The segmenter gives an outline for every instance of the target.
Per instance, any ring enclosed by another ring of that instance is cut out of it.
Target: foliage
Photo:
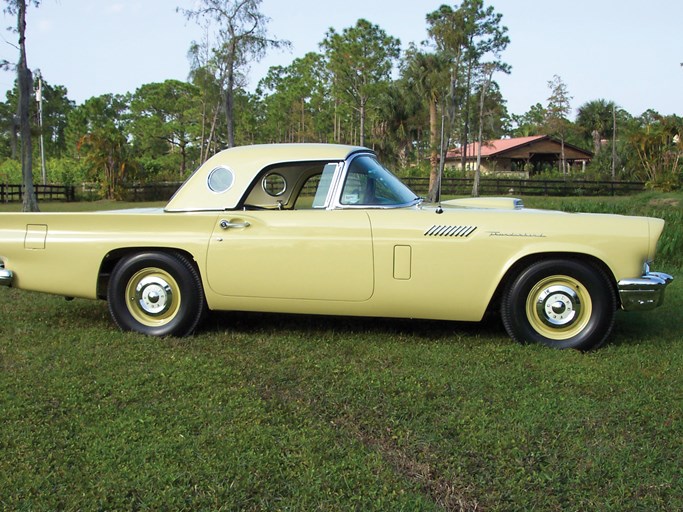
[[[322,55],[311,52],[300,58],[295,59],[288,67],[276,66],[270,68],[266,76],[259,83],[258,92],[264,96],[262,102],[265,112],[264,124],[261,128],[262,134],[266,141],[295,142],[327,141],[328,133],[326,127],[334,122],[329,114],[331,102],[329,77],[325,70],[325,61]]]
[[[204,54],[210,53],[210,57],[203,64],[210,67],[223,92],[226,121],[228,147],[233,147],[235,143],[234,95],[236,90],[240,85],[241,72],[250,62],[262,58],[268,49],[289,47],[290,42],[270,39],[267,34],[266,26],[269,19],[259,11],[261,0],[200,0],[193,9],[178,9],[188,18],[202,24],[207,32],[211,29],[215,30],[214,42],[207,40]]]
[[[561,144],[561,150],[560,164],[563,175],[567,173],[564,146],[570,127],[570,123],[567,117],[571,111],[570,101],[571,97],[568,92],[566,85],[558,75],[555,75],[552,80],[546,83],[551,90],[551,94],[548,99],[548,104],[546,109],[545,130],[547,134],[559,137]]]
[[[22,182],[21,177],[21,163],[16,160],[10,159],[4,159],[0,165],[0,183],[5,184],[17,184]]]
[[[629,135],[629,142],[634,149],[645,172],[649,186],[656,189],[666,191],[674,190],[680,187],[683,170],[683,141],[680,136],[683,132],[683,119],[676,116],[658,117],[652,122],[646,122],[640,130],[635,131]]]
[[[515,126],[512,129],[511,135],[515,137],[525,137],[537,135],[543,133],[545,121],[548,115],[547,110],[541,103],[537,103],[531,106],[529,110],[525,113],[520,115],[512,114],[512,121]]]
[[[326,56],[328,68],[331,74],[332,90],[336,100],[357,111],[359,121],[357,142],[362,146],[366,145],[365,125],[369,110],[373,105],[373,101],[386,90],[386,83],[394,63],[400,52],[400,41],[386,34],[384,30],[364,19],[359,19],[354,27],[344,29],[341,34],[330,28],[321,44]]]
[[[485,7],[482,0],[464,0],[460,6],[454,9],[445,4],[435,11],[427,15],[428,32],[438,52],[442,53],[448,60],[450,71],[450,82],[444,109],[449,122],[440,153],[442,171],[449,140],[454,136],[461,148],[466,148],[470,140],[470,123],[482,110],[469,100],[478,77],[487,76],[486,81],[490,82],[493,71],[509,72],[509,66],[501,60],[501,54],[509,43],[506,27],[502,25],[502,14],[496,13],[493,7]],[[430,180],[432,183],[427,200],[436,201],[438,193],[438,180]],[[461,166],[465,167],[465,155],[463,151]]]
[[[146,179],[155,178],[183,180],[187,175],[188,168],[193,169],[199,164],[195,149],[199,135],[196,122],[199,105],[197,88],[191,84],[174,80],[168,80],[162,83],[146,84],[139,88],[132,97],[130,103],[130,128],[133,149],[139,156]],[[164,175],[160,169],[174,170],[173,174]]]
[[[616,124],[616,114],[617,106],[612,102],[602,99],[585,102],[578,110],[576,123],[581,129],[585,137],[593,142],[593,152],[596,156],[601,152],[603,139],[614,135],[613,125]]]
[[[124,97],[115,95],[104,95],[89,99],[72,113],[68,136],[75,141],[75,148],[84,165],[89,169],[89,178],[100,182],[106,199],[113,199],[120,198],[122,184],[128,173],[135,167],[130,155],[130,149],[126,135],[126,123],[124,115],[128,108],[128,99]]]

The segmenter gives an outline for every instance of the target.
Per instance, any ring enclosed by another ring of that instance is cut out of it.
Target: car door
[[[372,297],[374,285],[373,254],[370,222],[367,213],[361,210],[312,210],[229,211],[218,218],[210,240],[207,259],[207,278],[210,288],[219,295],[242,297],[338,301],[363,301]]]

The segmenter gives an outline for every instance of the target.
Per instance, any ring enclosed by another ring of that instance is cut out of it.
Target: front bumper
[[[623,311],[642,311],[654,309],[662,304],[664,300],[664,293],[667,285],[673,281],[673,277],[669,274],[658,272],[650,272],[648,267],[646,266],[644,274],[639,278],[624,279],[618,282],[618,289]]]
[[[13,279],[13,275],[12,271],[4,269],[4,263],[0,262],[0,286],[11,286]]]

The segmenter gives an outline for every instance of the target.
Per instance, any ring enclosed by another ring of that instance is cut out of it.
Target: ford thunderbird
[[[498,312],[509,335],[518,342],[536,342],[559,348],[591,349],[600,345],[609,337],[617,310],[650,310],[660,305],[671,276],[649,270],[665,222],[655,218],[566,213],[523,208],[522,201],[512,198],[467,198],[427,206],[379,162],[375,154],[367,148],[324,144],[239,146],[216,154],[196,170],[163,208],[81,213],[6,213],[0,215],[0,285],[64,296],[107,300],[112,319],[119,328],[157,336],[183,336],[193,333],[207,310],[224,310],[480,321],[488,310]]]

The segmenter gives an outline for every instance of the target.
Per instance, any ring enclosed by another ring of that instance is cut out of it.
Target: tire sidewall
[[[540,343],[554,348],[563,349],[571,348],[582,350],[590,350],[603,344],[612,329],[616,308],[616,299],[610,283],[604,271],[590,264],[574,260],[548,260],[532,264],[518,275],[504,293],[502,308],[503,323],[513,339],[523,343]],[[561,340],[549,338],[538,332],[529,320],[527,310],[527,300],[532,289],[542,280],[552,276],[567,276],[576,280],[584,287],[591,299],[592,305],[590,316],[584,328],[574,336]]]
[[[122,330],[139,332],[143,334],[157,336],[184,336],[194,331],[202,315],[205,303],[201,282],[193,265],[188,259],[179,254],[171,254],[163,252],[143,252],[125,258],[118,262],[113,271],[110,280],[107,293],[110,313],[115,322]],[[126,289],[131,279],[139,272],[147,268],[157,268],[171,275],[177,284],[180,303],[177,313],[166,323],[154,326],[146,325],[137,320],[130,311],[127,302]]]

